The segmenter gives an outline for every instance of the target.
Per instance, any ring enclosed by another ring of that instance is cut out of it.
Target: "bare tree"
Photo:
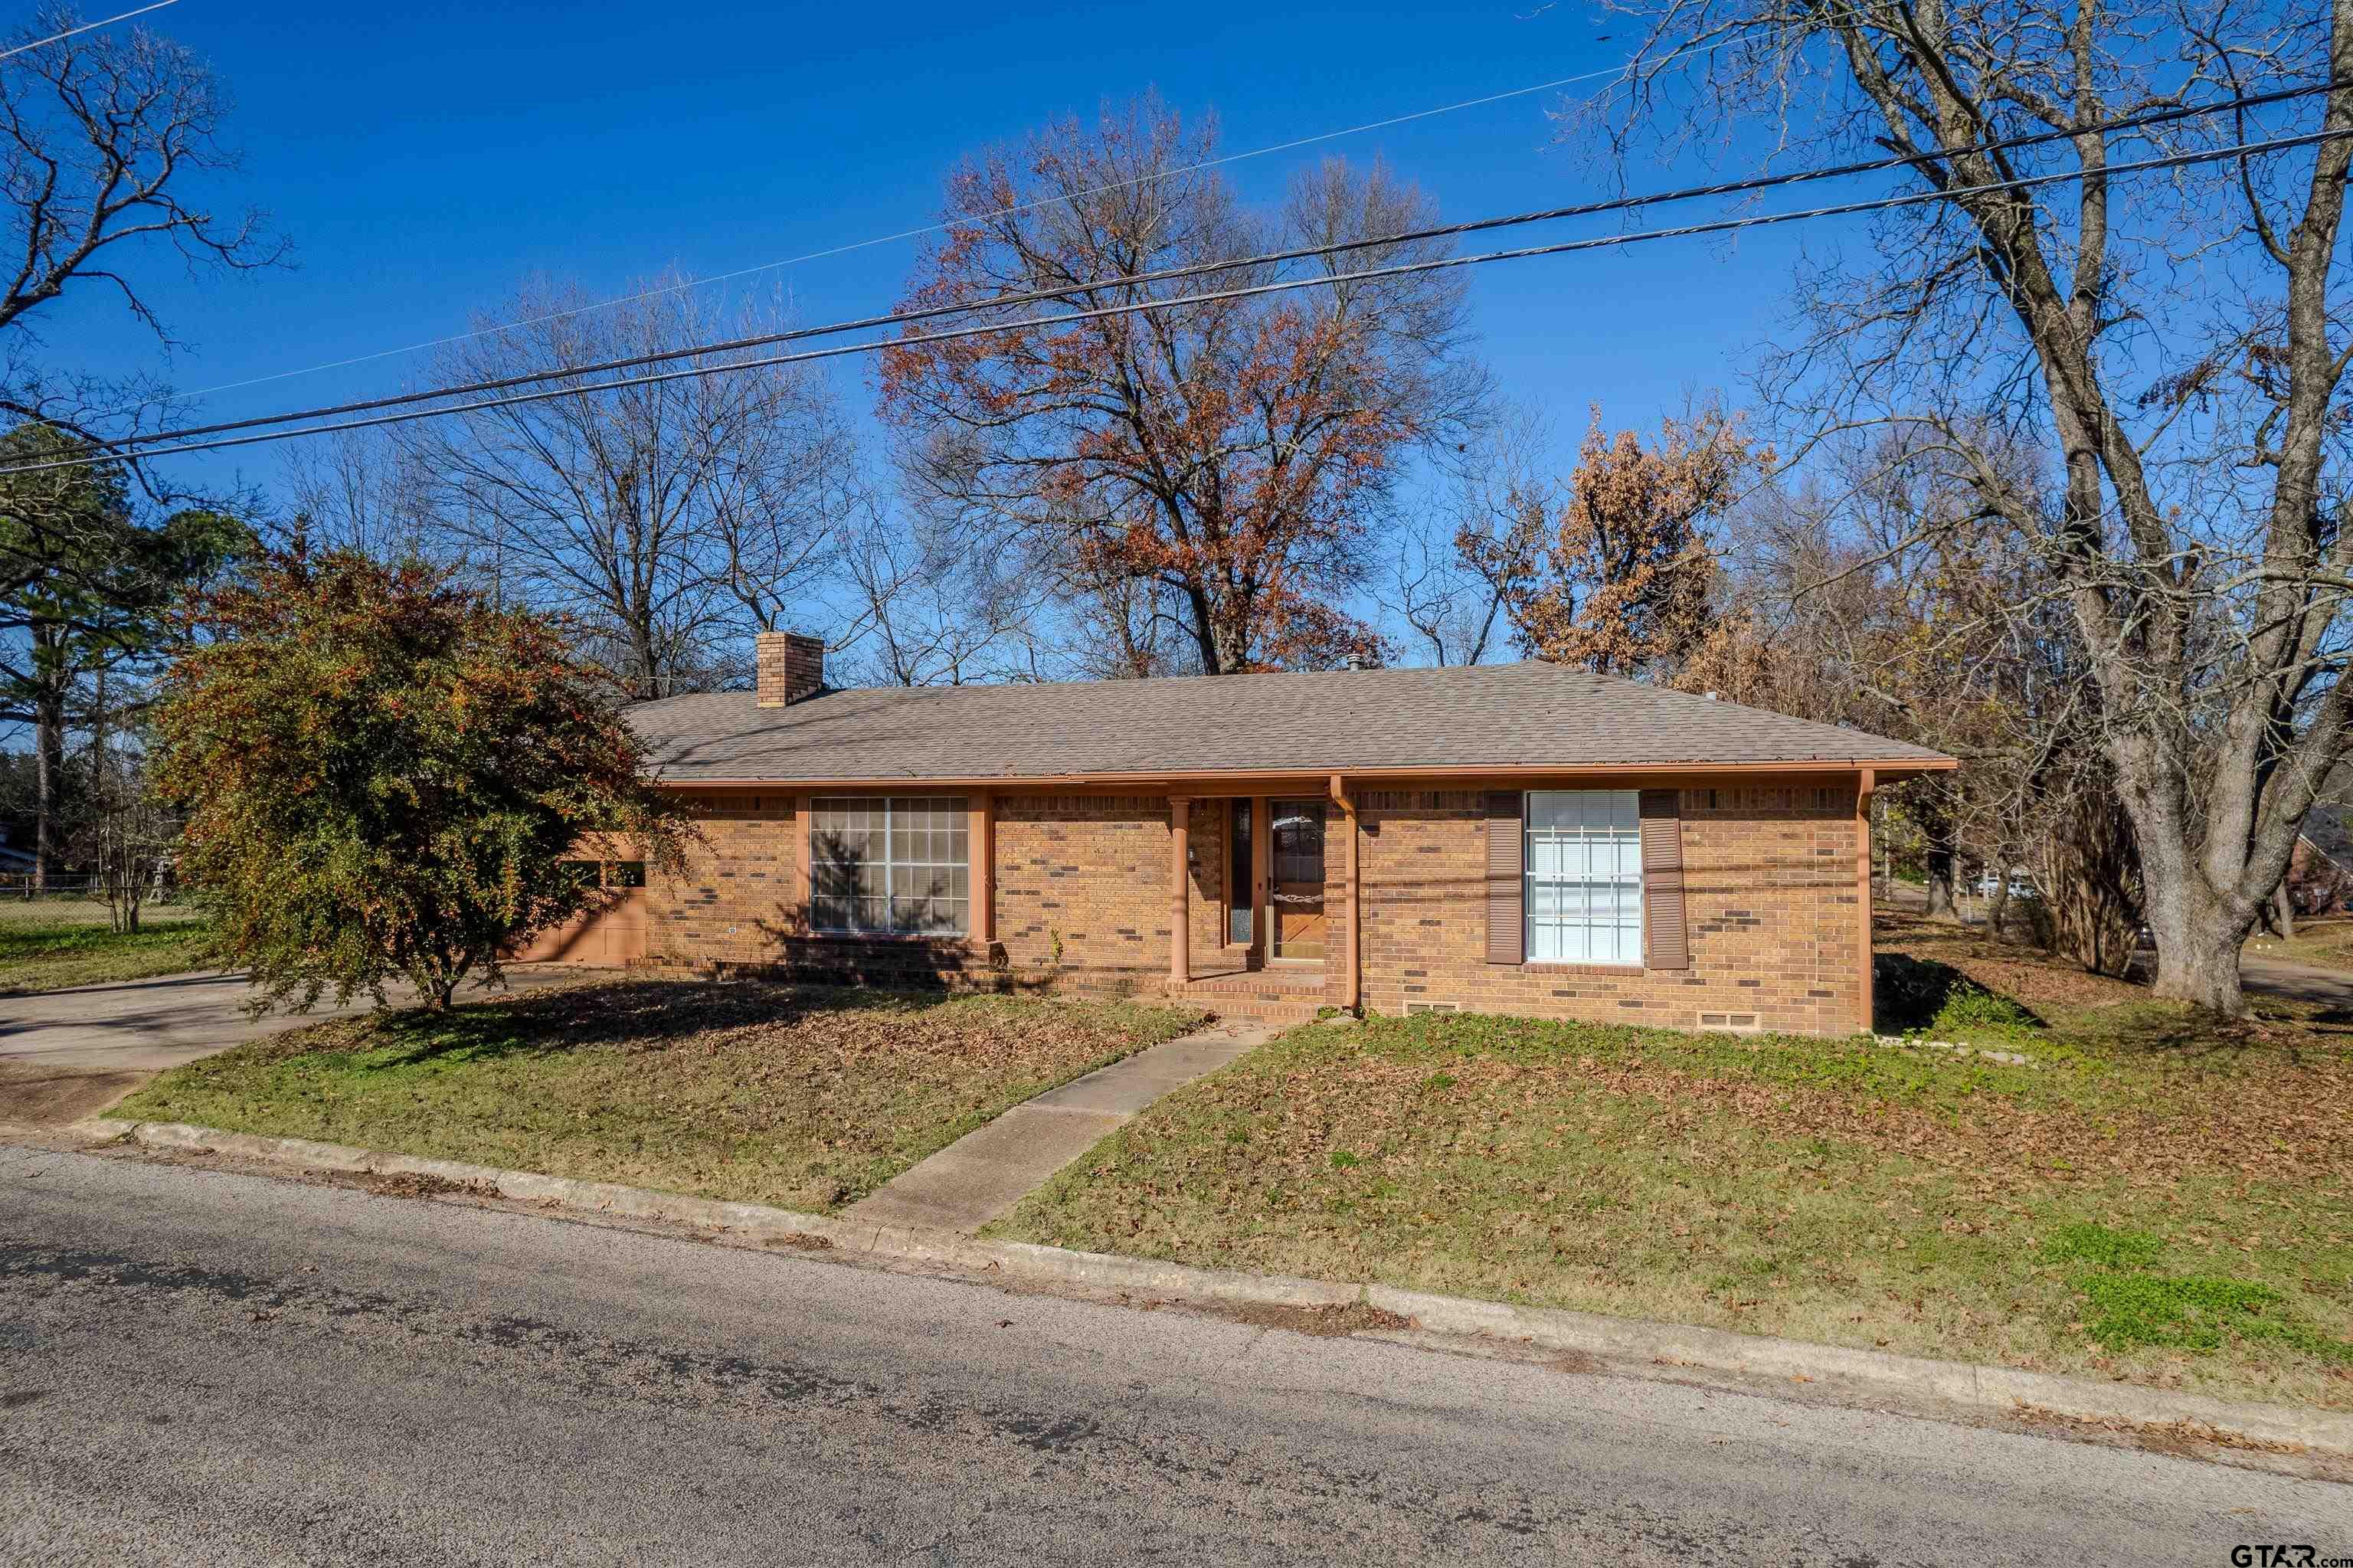
[[[288,249],[256,211],[221,217],[209,198],[208,177],[236,170],[238,155],[221,138],[228,95],[207,64],[185,48],[135,25],[41,42],[79,24],[71,8],[47,5],[5,37],[19,48],[0,69],[0,222],[5,225],[5,263],[0,263],[0,412],[41,423],[89,443],[161,411],[168,390],[153,374],[106,375],[55,364],[43,323],[66,294],[98,291],[112,297],[167,350],[177,343],[137,277],[139,270],[173,256],[187,270],[242,271],[280,264]],[[36,509],[19,514],[15,546],[0,539],[0,586],[71,569],[81,542],[53,535],[77,525],[74,511],[44,518]],[[142,469],[133,476],[153,499],[165,499]]]
[[[0,405],[22,417],[58,419],[53,388],[32,362],[38,343],[32,316],[78,284],[105,286],[166,345],[173,337],[124,267],[132,253],[166,245],[192,266],[248,270],[279,263],[287,249],[257,211],[222,218],[191,185],[206,174],[235,170],[238,156],[219,139],[228,96],[207,65],[190,51],[140,26],[83,33],[13,55],[0,79],[0,206],[7,216],[9,270],[0,297],[0,341],[7,344],[7,371]],[[79,17],[68,7],[47,6],[8,34],[9,43],[23,45],[79,25]]]
[[[710,686],[734,673],[725,661],[751,630],[808,623],[834,558],[854,460],[849,434],[822,376],[806,366],[735,369],[601,392],[576,366],[772,329],[779,313],[754,309],[723,323],[674,275],[647,284],[648,297],[594,311],[577,290],[532,286],[501,314],[522,324],[497,328],[449,350],[435,374],[452,382],[543,371],[574,395],[482,409],[402,428],[403,472],[418,475],[438,546],[500,596],[577,615],[590,629],[595,652],[627,694],[639,699]],[[723,369],[751,355],[742,352],[685,357],[664,367]]]
[[[1674,674],[1676,684],[1932,745],[1963,759],[1959,771],[1912,780],[1884,793],[1899,841],[1926,871],[1929,916],[1955,919],[1958,872],[1972,862],[1993,874],[1990,905],[1999,926],[2012,868],[2033,867],[2042,898],[2021,903],[2039,940],[2096,970],[2121,972],[2141,916],[2137,858],[2099,743],[2099,693],[2067,609],[2034,592],[2045,572],[2030,544],[2000,519],[1978,516],[1969,476],[1887,434],[1841,439],[1793,483],[1755,493],[1725,531],[1728,601],[1709,636]],[[2017,482],[2031,483],[2032,455],[2014,454]]]
[[[1044,649],[1039,628],[1047,609],[1044,585],[965,535],[953,520],[893,516],[879,497],[867,497],[861,520],[843,537],[842,562],[853,619],[843,638],[852,654],[847,667],[864,683],[913,686],[1039,678]]]
[[[1597,121],[1620,154],[1651,139],[1738,146],[1721,128],[1750,116],[1775,122],[1762,143],[1811,158],[1872,144],[1917,157],[1918,177],[1946,199],[1883,214],[1857,262],[1832,254],[1799,274],[1799,302],[1811,330],[1767,365],[1764,388],[1802,434],[1867,424],[1903,429],[1915,450],[1936,442],[1968,473],[1978,504],[2031,542],[2048,596],[2074,620],[2099,696],[2098,740],[2132,821],[2158,948],[2157,992],[2229,1013],[2243,1011],[2237,952],[2259,909],[2279,885],[2315,793],[2353,740],[2353,691],[2346,686],[2345,318],[2334,269],[2353,132],[2353,0],[2298,0],[2255,9],[2227,0],[1616,0],[1649,24],[1641,66]],[[2116,165],[2158,152],[2230,149],[2285,130],[2332,132],[2319,145],[2137,175]],[[2286,85],[2330,89],[2284,106],[2119,130],[2125,116]],[[1984,446],[1989,429],[2054,451],[2061,470],[2051,494],[2024,490]],[[2032,148],[1986,151],[1988,141],[2046,131],[2059,135]],[[2015,181],[2048,172],[2071,183],[2021,189]]]
[[[284,486],[291,503],[291,516],[275,530],[280,545],[290,545],[296,535],[314,548],[347,550],[383,561],[429,557],[436,540],[427,479],[415,451],[382,430],[352,430],[319,440],[290,442],[284,462]]]
[[[1407,524],[1390,578],[1377,598],[1383,609],[1405,629],[1407,646],[1437,665],[1476,664],[1504,647],[1511,624],[1506,603],[1517,582],[1515,567],[1535,554],[1539,535],[1563,499],[1550,468],[1552,432],[1538,412],[1524,408],[1505,411],[1449,463],[1440,503]]]

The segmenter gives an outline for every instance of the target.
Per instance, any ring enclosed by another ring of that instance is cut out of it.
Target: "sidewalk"
[[[1155,1046],[1025,1102],[923,1160],[842,1213],[847,1220],[971,1234],[1011,1210],[1028,1193],[1162,1096],[1228,1065],[1272,1036],[1274,1026],[1243,1021],[1218,1024]]]

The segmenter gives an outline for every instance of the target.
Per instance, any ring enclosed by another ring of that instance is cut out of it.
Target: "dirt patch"
[[[2209,1459],[2232,1455],[2254,1455],[2305,1461],[2300,1471],[2315,1478],[2341,1482],[2353,1479],[2353,1457],[2313,1449],[2306,1445],[2256,1438],[2197,1421],[2140,1422],[2120,1417],[2087,1420],[2022,1402],[2011,1414],[2021,1425],[2042,1434],[2087,1441],[2118,1443],[2175,1457]]]
[[[782,1248],[810,1252],[832,1251],[836,1244],[828,1237],[812,1234],[794,1232],[764,1238],[763,1245],[774,1248]]]
[[[32,1127],[61,1126],[98,1115],[141,1086],[156,1075],[145,1072],[70,1073],[9,1064],[0,1067],[0,1122]]]
[[[1344,1337],[1359,1332],[1400,1330],[1413,1327],[1412,1319],[1358,1301],[1340,1305],[1298,1306],[1261,1303],[1207,1303],[1203,1308],[1251,1326],[1284,1330],[1317,1337]]]
[[[481,1197],[495,1197],[499,1195],[496,1186],[485,1181],[463,1182],[426,1172],[364,1173],[356,1178],[356,1184],[367,1191],[381,1195],[408,1198],[426,1198],[453,1194],[465,1194]]]

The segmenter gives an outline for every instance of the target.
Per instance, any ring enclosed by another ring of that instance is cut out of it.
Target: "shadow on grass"
[[[1874,1027],[1882,1033],[1963,1032],[1972,1029],[2042,1029],[2044,1021],[2016,1000],[1988,990],[1950,964],[1901,953],[1878,953],[1873,959]]]
[[[353,1020],[351,1036],[326,1049],[371,1056],[362,1071],[389,1070],[439,1059],[473,1061],[554,1055],[580,1050],[618,1047],[632,1053],[659,1051],[678,1039],[727,1030],[788,1026],[814,1013],[855,1011],[903,1014],[938,1006],[945,996],[733,979],[724,980],[622,980],[469,1001],[441,1014],[421,1007]],[[264,1043],[272,1054],[299,1055],[322,1049],[303,1029]]]

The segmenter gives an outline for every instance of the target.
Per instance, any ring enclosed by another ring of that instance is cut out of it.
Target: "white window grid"
[[[959,936],[969,932],[969,813],[962,797],[820,797],[811,802],[811,926],[817,931],[843,934]]]
[[[1641,964],[1643,916],[1639,791],[1530,791],[1525,799],[1524,921],[1525,958],[1530,962],[1584,962],[1632,965]]]

